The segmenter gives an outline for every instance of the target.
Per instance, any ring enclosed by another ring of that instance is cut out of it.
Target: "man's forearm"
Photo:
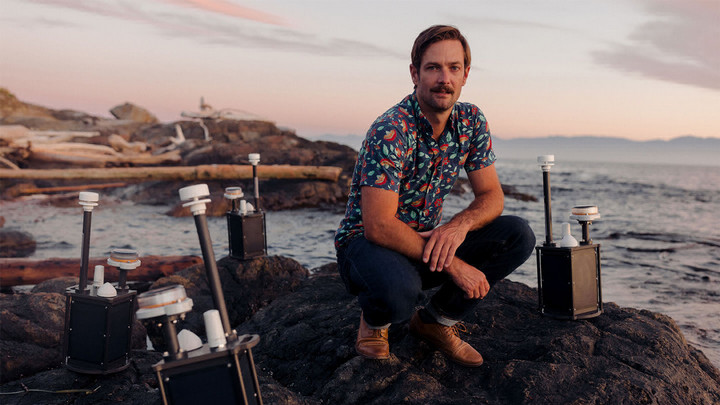
[[[464,241],[469,231],[478,229],[488,224],[502,213],[504,198],[499,182],[492,182],[491,187],[474,187],[475,198],[468,207],[456,215],[447,223],[438,227],[431,231],[419,235],[428,239],[423,252],[423,261],[427,263],[432,271],[441,268],[447,269],[455,258],[455,253],[457,249]],[[471,181],[478,182],[478,177],[472,176]]]
[[[367,240],[376,244],[398,252],[414,260],[421,261],[422,255],[425,244],[425,239],[421,237],[418,233],[405,223],[396,218],[392,218],[375,224],[370,227],[366,225],[365,230],[365,236]]]
[[[483,227],[501,215],[504,207],[504,196],[501,189],[497,190],[493,189],[477,195],[468,207],[461,211],[452,218],[449,223],[460,227],[466,230],[466,232],[479,229]]]

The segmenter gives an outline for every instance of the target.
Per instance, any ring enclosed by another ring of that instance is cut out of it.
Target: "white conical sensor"
[[[182,329],[177,335],[179,345],[181,350],[188,352],[202,347],[202,342],[200,338],[194,333],[186,329]]]
[[[575,247],[579,244],[577,240],[571,234],[570,227],[570,223],[563,223],[562,228],[563,236],[560,242],[560,247]]]
[[[226,340],[218,309],[214,309],[204,312],[203,316],[208,342],[208,346],[211,348],[223,348],[226,344]]]
[[[117,292],[115,288],[109,283],[105,283],[98,289],[97,294],[98,296],[103,297],[109,298],[117,296]]]

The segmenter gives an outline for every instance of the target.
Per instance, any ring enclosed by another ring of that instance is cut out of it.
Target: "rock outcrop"
[[[510,281],[501,281],[466,320],[468,333],[461,336],[482,352],[486,362],[480,368],[467,368],[452,363],[442,354],[408,333],[406,324],[395,325],[390,329],[391,359],[384,361],[367,360],[356,355],[354,348],[359,312],[356,298],[347,294],[332,264],[316,270],[314,275],[297,285],[294,279],[295,270],[282,271],[278,268],[262,274],[273,265],[259,261],[257,266],[242,266],[230,259],[222,259],[219,267],[225,284],[238,277],[243,280],[234,287],[224,287],[230,311],[236,311],[235,319],[250,318],[238,326],[238,333],[260,334],[261,342],[253,350],[263,398],[266,404],[534,404],[578,403],[615,404],[708,404],[720,402],[720,373],[701,352],[688,344],[672,319],[664,315],[605,303],[605,313],[596,318],[579,321],[561,321],[541,316],[537,310],[537,292],[530,287]],[[6,403],[89,404],[111,401],[139,404],[156,404],[160,402],[157,382],[151,366],[161,358],[157,352],[134,351],[131,367],[120,373],[108,376],[84,376],[59,368],[7,383],[0,388],[4,392],[22,392],[3,397]],[[264,308],[251,308],[240,298],[231,295],[265,294],[274,282],[272,273],[291,280],[292,289],[258,304]],[[180,280],[193,295],[197,310],[210,295],[195,269]],[[25,391],[34,388],[49,390],[76,389],[88,391],[59,394]],[[158,285],[174,281],[169,278]],[[281,259],[274,262],[282,268]]]
[[[279,256],[272,256],[252,259],[244,262],[228,257],[219,260],[217,264],[231,325],[238,325],[248,320],[261,308],[267,305],[276,298],[296,290],[309,276],[309,271],[293,259]],[[149,289],[159,288],[167,285],[178,284],[184,287],[189,298],[193,299],[193,310],[187,314],[184,321],[180,323],[178,329],[187,329],[199,335],[205,335],[203,312],[215,308],[208,283],[204,264],[199,264],[158,280]],[[154,347],[159,350],[164,350],[165,346],[161,330],[148,323],[146,327]]]
[[[159,159],[169,153],[178,161],[167,165],[193,166],[207,164],[229,164],[248,165],[248,153],[261,153],[261,165],[283,164],[309,166],[338,166],[343,170],[337,182],[309,180],[260,181],[264,210],[275,210],[308,207],[331,207],[342,206],[348,193],[349,181],[357,153],[350,147],[326,141],[311,141],[297,136],[294,131],[278,127],[272,122],[248,119],[207,118],[162,124],[147,110],[129,103],[116,106],[110,111],[117,119],[108,119],[68,110],[54,110],[22,102],[5,89],[0,89],[0,125],[19,125],[34,130],[89,131],[100,134],[91,138],[83,137],[69,140],[68,145],[79,145],[86,143],[110,147],[128,159],[110,162],[101,159],[82,162],[93,167],[107,167],[121,165],[132,165],[140,150]],[[127,186],[107,190],[108,194],[142,204],[163,205],[177,202],[177,190],[188,182],[163,181],[159,182],[130,182]],[[9,163],[22,168],[68,168],[68,161],[38,161],[29,150],[20,148],[5,155]],[[252,181],[207,181],[212,193],[221,199],[225,187],[238,186],[251,191]],[[7,191],[20,191],[19,180],[0,180],[6,198],[17,197]],[[45,188],[60,185],[70,185],[72,181],[38,180],[28,186]],[[227,211],[222,207],[208,214],[221,216]]]
[[[0,257],[27,257],[34,253],[36,246],[36,242],[31,234],[26,232],[17,230],[2,228],[0,231]]]
[[[23,125],[31,129],[42,130],[51,129],[55,130],[94,131],[99,136],[71,140],[112,147],[114,151],[130,152],[136,156],[139,150],[161,157],[166,153],[173,153],[173,163],[164,163],[170,165],[193,166],[207,164],[249,164],[247,157],[249,153],[261,153],[261,165],[285,164],[307,166],[335,166],[343,169],[337,182],[307,180],[272,180],[259,182],[264,209],[268,211],[312,207],[342,209],[347,197],[357,152],[348,146],[326,141],[311,141],[298,136],[294,131],[279,127],[268,121],[248,119],[205,118],[162,124],[146,109],[127,103],[114,107],[110,112],[119,119],[107,119],[69,110],[54,110],[22,102],[5,89],[0,89],[0,125]],[[108,189],[107,193],[119,198],[141,204],[162,205],[177,203],[177,190],[189,184],[185,182],[166,181],[137,183],[118,188]],[[207,181],[215,203],[207,213],[215,217],[226,213],[226,204],[218,203],[226,187],[239,186],[248,191],[252,190],[252,181]],[[27,150],[22,149],[7,155],[9,162],[22,168],[66,168],[69,163],[36,162]],[[4,185],[4,196],[12,198],[22,189],[17,181],[0,180],[0,185]],[[511,186],[505,186],[506,197],[528,201],[536,198],[516,192]],[[51,187],[68,181],[54,181],[38,180],[31,187]],[[105,166],[132,165],[132,156],[122,163],[101,161],[89,163]],[[470,191],[470,187],[459,181],[453,192],[462,193]],[[176,207],[170,211],[172,215],[190,215],[187,211]]]
[[[120,120],[127,120],[140,123],[149,124],[154,124],[159,122],[157,118],[145,108],[129,103],[125,103],[111,108],[110,113],[116,118]]]
[[[77,277],[63,277],[65,278],[52,279],[36,285],[30,293],[18,294],[0,294],[0,351],[1,355],[0,372],[0,381],[7,381],[34,374],[45,369],[56,368],[62,364],[62,347],[65,319],[66,296],[64,292],[67,287],[78,284]],[[146,348],[145,337],[146,333],[142,325],[136,321],[133,327],[132,346],[136,348]]]
[[[258,333],[263,339],[256,355],[257,368],[270,371],[278,383],[320,403],[347,404],[390,404],[394,403],[439,404],[508,404],[613,403],[706,404],[720,402],[720,373],[700,351],[688,345],[674,321],[665,315],[606,304],[604,314],[596,318],[582,321],[562,321],[543,317],[537,312],[537,291],[522,284],[506,281],[500,283],[466,320],[469,333],[461,336],[484,354],[485,364],[476,370],[453,364],[442,354],[407,333],[407,324],[397,325],[390,329],[391,358],[386,362],[366,360],[357,356],[353,348],[359,314],[356,300],[345,293],[343,284],[334,273],[334,265],[330,265],[295,293],[278,299],[239,328],[244,333]]]

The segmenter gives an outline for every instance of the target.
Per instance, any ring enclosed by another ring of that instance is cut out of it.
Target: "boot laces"
[[[447,329],[449,333],[457,337],[460,337],[460,333],[465,333],[470,334],[470,332],[467,328],[465,324],[462,322],[457,322],[452,326]]]

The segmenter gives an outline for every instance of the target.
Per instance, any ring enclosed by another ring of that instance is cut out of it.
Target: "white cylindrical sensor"
[[[101,287],[104,283],[104,266],[102,265],[96,265],[94,269],[93,287],[97,288]]]
[[[191,213],[194,215],[204,215],[206,211],[206,204],[212,201],[208,198],[202,198],[210,195],[208,184],[199,184],[190,186],[179,189],[179,195],[182,202],[183,200],[183,207],[190,207]]]
[[[225,336],[219,313],[217,309],[212,309],[203,313],[204,322],[208,341],[208,346],[211,348],[221,348],[225,346],[227,342]]]
[[[553,167],[554,163],[554,155],[542,155],[537,157],[537,161],[538,163],[541,167],[543,171],[549,171],[552,165]]]
[[[189,186],[179,189],[179,196],[182,201],[190,201],[194,199],[199,199],[210,195],[209,188],[206,184],[199,184],[195,185]]]
[[[89,192],[85,191],[79,193],[79,203],[85,211],[92,211],[94,207],[98,205],[99,198],[99,194],[94,192]]]

